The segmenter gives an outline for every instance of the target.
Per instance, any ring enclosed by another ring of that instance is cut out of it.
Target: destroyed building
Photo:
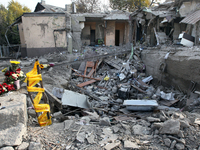
[[[181,0],[182,1],[177,0],[175,1],[170,1],[163,3],[158,6],[150,8],[143,8],[132,13],[131,16],[132,24],[134,33],[133,36],[133,43],[136,44],[137,42],[142,43],[146,46],[153,46],[168,43],[169,45],[174,44],[182,44],[186,46],[190,47],[194,45],[199,45],[199,8],[200,2],[196,0],[189,1],[189,0],[185,1]],[[183,32],[185,36],[183,38],[179,36]],[[180,38],[184,40],[179,41]]]
[[[103,13],[91,13],[77,14],[69,10],[69,6],[67,4],[65,9],[45,4],[45,1],[41,1],[43,2],[37,4],[34,12],[30,13],[25,13],[20,17],[18,18],[16,23],[18,23],[22,48],[22,56],[32,57],[41,55],[56,51],[55,50],[72,52],[72,48],[76,50],[81,51],[82,45],[95,45],[116,46],[125,45],[130,46],[131,41],[130,40],[131,32],[129,18],[130,13],[126,12],[118,11],[114,11],[109,14]]]
[[[105,150],[151,149],[158,150],[162,149],[187,150],[200,150],[200,75],[199,71],[200,61],[198,42],[199,27],[198,8],[198,1],[190,1],[186,0],[173,2],[169,1],[152,8],[143,8],[130,14],[126,12],[116,11],[109,13],[94,13],[76,14],[75,10],[66,5],[65,9],[45,4],[44,1],[38,3],[34,13],[25,13],[14,22],[19,23],[20,37],[26,46],[22,51],[26,57],[20,60],[21,69],[26,73],[30,73],[32,68],[37,72],[38,82],[34,88],[44,87],[44,94],[38,106],[47,104],[46,99],[51,109],[50,115],[47,119],[52,119],[52,125],[45,127],[39,127],[39,117],[35,107],[33,97],[39,97],[35,91],[28,91],[29,82],[20,84],[21,88],[16,91],[8,92],[0,95],[0,150],[8,149],[12,150],[17,149],[40,150],[44,149],[95,150],[100,149]],[[9,63],[9,59],[1,60],[0,69],[3,70]],[[4,73],[0,71],[0,81],[3,83]],[[189,42],[188,35],[195,38]],[[0,86],[1,91],[5,89]],[[36,63],[38,59],[40,64]]]

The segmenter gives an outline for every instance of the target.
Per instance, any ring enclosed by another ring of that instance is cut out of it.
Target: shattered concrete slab
[[[5,129],[0,131],[0,147],[7,146],[17,146],[21,144],[22,143],[22,139],[23,137],[26,133],[26,126],[24,124],[20,123],[18,125]]]
[[[63,95],[62,100],[62,104],[64,105],[73,106],[75,107],[86,108],[86,109],[91,107],[87,97],[86,95],[80,94],[72,91],[66,90],[65,89]]]

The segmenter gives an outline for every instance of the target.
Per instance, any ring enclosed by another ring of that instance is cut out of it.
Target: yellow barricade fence
[[[42,114],[38,116],[38,122],[40,126],[47,126],[52,124],[51,118],[49,114],[50,114],[50,108],[49,104],[39,104],[44,92],[44,88],[34,87],[35,85],[41,81],[42,81],[42,77],[41,74],[38,74],[37,66],[42,66],[38,63],[40,62],[37,60],[34,65],[34,67],[31,71],[26,74],[27,78],[25,80],[26,83],[28,80],[27,91],[30,92],[38,92],[36,96],[33,101],[33,105],[36,112]]]

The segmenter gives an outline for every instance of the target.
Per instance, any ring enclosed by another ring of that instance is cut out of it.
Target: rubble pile
[[[66,56],[60,53],[47,55],[43,58],[39,58],[40,63],[47,64],[55,64],[42,69],[42,77],[46,95],[51,106],[52,120],[53,124],[49,126],[43,127],[38,126],[37,118],[30,99],[26,91],[26,84],[21,85],[21,89],[17,92],[23,93],[27,95],[28,120],[27,135],[23,136],[23,140],[21,144],[15,145],[3,145],[2,148],[29,149],[33,150],[48,149],[104,149],[108,150],[115,149],[187,149],[200,149],[200,140],[199,142],[200,132],[199,128],[200,122],[200,115],[198,114],[199,98],[199,92],[194,90],[194,84],[189,89],[187,95],[179,90],[177,90],[172,87],[163,87],[159,83],[153,82],[153,77],[145,73],[146,68],[141,58],[141,48],[136,48],[132,49],[131,53],[126,53],[119,55],[110,53],[111,56],[87,59],[87,54],[93,56],[99,55],[99,53],[105,54],[109,48],[98,47],[94,52],[93,47],[89,48],[84,54],[85,59],[68,61],[62,60],[58,56]],[[21,61],[21,67],[24,72],[30,71],[32,66],[31,59]]]
[[[200,134],[199,129],[199,122],[194,118],[200,118],[199,114],[191,113],[186,112],[186,113],[170,111],[162,111],[155,113],[131,113],[118,116],[114,117],[109,117],[109,115],[100,116],[95,112],[90,112],[84,111],[85,115],[86,116],[80,117],[78,115],[74,116],[68,116],[68,120],[60,123],[55,123],[51,126],[47,128],[31,127],[29,129],[29,138],[33,141],[37,143],[41,143],[47,149],[55,148],[66,149],[104,149],[108,150],[113,149],[176,149],[180,150],[185,149],[199,149],[199,138]]]

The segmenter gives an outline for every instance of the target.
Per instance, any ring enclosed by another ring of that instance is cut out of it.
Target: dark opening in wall
[[[120,30],[115,30],[115,46],[119,46],[120,40]]]
[[[91,30],[91,35],[90,33],[91,37],[90,36],[91,45],[94,46],[95,44],[95,30]]]

